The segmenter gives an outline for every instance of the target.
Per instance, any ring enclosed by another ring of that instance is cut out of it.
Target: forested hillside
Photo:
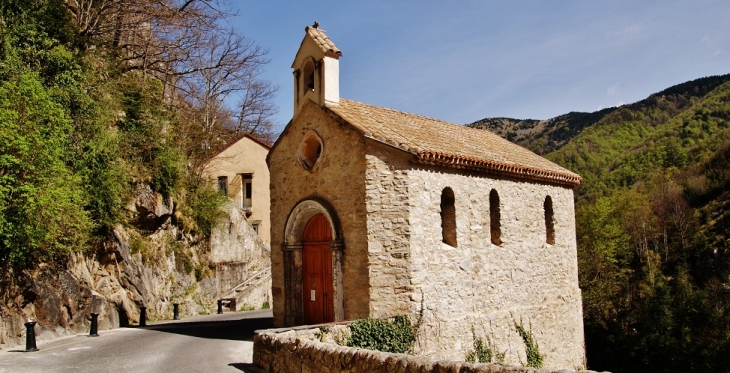
[[[598,123],[605,117],[619,108],[612,107],[589,113],[583,112],[572,112],[553,118],[545,120],[502,118],[485,118],[467,125],[472,128],[487,129],[511,141],[542,155],[553,152],[569,142],[585,129]],[[690,104],[689,99],[702,97],[722,83],[730,80],[730,75],[703,78],[677,85],[653,95],[646,99],[633,104],[624,106],[635,109],[646,108],[654,109],[657,105],[656,97],[664,97],[673,101],[674,108],[669,109],[669,113],[673,113],[677,110],[682,110]],[[666,105],[662,110],[667,109]]]
[[[489,130],[511,141],[542,155],[552,152],[564,145],[580,133],[583,129],[596,123],[606,115],[612,112],[617,108],[608,108],[594,113],[573,112],[546,120],[502,118],[486,118],[467,125],[469,127]]]
[[[592,369],[619,372],[725,372],[730,371],[730,200],[730,74],[704,78],[674,86],[636,103],[593,113],[570,114],[546,121],[526,121],[522,123],[560,123],[552,127],[546,124],[533,126],[534,130],[523,134],[515,140],[583,176],[585,182],[576,190],[577,230],[580,280],[583,296],[588,365]]]
[[[254,42],[230,30],[222,23],[228,15],[212,1],[64,1],[6,0],[0,4],[0,210],[0,261],[22,267],[63,257],[67,252],[92,248],[95,241],[106,238],[114,224],[131,223],[125,209],[139,183],[149,184],[154,192],[173,197],[181,204],[174,222],[186,230],[206,234],[210,228],[209,206],[218,198],[199,178],[206,157],[241,131],[250,131],[264,138],[272,136],[268,117],[274,112],[269,99],[274,89],[257,78],[267,53]],[[240,100],[233,108],[224,105],[225,100]]]
[[[265,138],[272,136],[269,119],[275,109],[270,101],[275,88],[258,77],[267,61],[265,49],[229,28],[226,20],[230,15],[215,1],[74,0],[3,0],[0,4],[0,275],[0,343],[11,342],[24,317],[38,319],[40,327],[50,330],[73,322],[85,323],[83,315],[97,297],[120,309],[120,318],[133,317],[137,309],[129,303],[156,302],[150,313],[166,309],[173,298],[192,294],[199,281],[211,275],[206,260],[207,239],[223,199],[200,175],[209,155],[243,130]],[[56,294],[58,282],[64,280],[82,305],[69,301],[70,294]],[[96,261],[78,270],[85,260]]]

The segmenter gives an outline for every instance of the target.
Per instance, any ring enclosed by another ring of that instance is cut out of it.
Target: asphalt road
[[[177,321],[165,321],[149,324],[145,327],[123,328],[99,332],[99,337],[80,335],[37,343],[38,352],[23,352],[24,345],[5,351],[0,351],[0,372],[247,372],[259,372],[251,365],[254,330],[272,327],[272,314],[270,310],[236,312],[189,318]]]

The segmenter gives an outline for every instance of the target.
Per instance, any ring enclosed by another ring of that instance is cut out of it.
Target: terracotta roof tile
[[[305,30],[309,36],[313,39],[326,55],[334,57],[338,57],[342,54],[338,47],[328,38],[324,30],[307,26]]]
[[[583,179],[578,175],[528,150],[510,142],[488,131],[466,127],[427,117],[375,106],[340,98],[339,105],[327,105],[327,109],[360,130],[365,136],[406,151],[416,155],[419,163],[502,174],[509,176],[551,182],[576,188]]]

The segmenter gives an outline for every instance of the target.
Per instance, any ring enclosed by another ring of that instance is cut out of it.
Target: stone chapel
[[[505,355],[505,364],[525,362],[525,347],[514,327],[517,322],[532,331],[548,366],[581,367],[585,358],[581,298],[578,280],[573,190],[581,183],[582,177],[494,134],[426,117],[339,98],[339,62],[341,51],[316,24],[308,28],[293,63],[294,116],[268,154],[271,182],[271,251],[274,324],[279,327],[418,313],[422,304],[424,317],[416,348],[419,355],[461,360],[472,346],[472,331]]]

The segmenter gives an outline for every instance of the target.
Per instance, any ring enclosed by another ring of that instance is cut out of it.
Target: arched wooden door
[[[320,213],[310,219],[304,231],[303,242],[302,268],[303,272],[303,318],[304,324],[316,324],[334,321],[333,285],[332,266],[332,252],[330,246],[332,240],[331,227],[325,216]]]

